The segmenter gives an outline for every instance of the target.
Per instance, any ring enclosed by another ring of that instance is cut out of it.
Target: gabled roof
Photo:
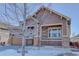
[[[6,23],[0,22],[0,29],[10,30],[13,29],[20,29],[20,27],[18,26],[14,26]]]
[[[64,16],[63,17],[68,19],[66,20],[70,20],[70,17],[64,15],[54,10],[44,6],[40,7],[32,16],[35,15],[35,14],[43,9],[45,9],[56,14],[60,16]]]
[[[69,21],[71,19],[69,17],[62,14],[56,11],[44,6],[43,6],[41,7],[34,13],[30,16],[27,17],[27,19],[30,18],[32,18],[34,21],[39,22],[39,20],[36,20],[33,16],[37,15],[35,14],[38,13],[43,9],[45,9],[52,13],[54,13],[65,18],[67,18],[65,19]]]
[[[8,27],[13,27],[11,25],[1,22],[0,23],[0,29],[8,29]]]

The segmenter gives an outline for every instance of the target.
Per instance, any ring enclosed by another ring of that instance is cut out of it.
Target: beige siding
[[[0,44],[2,41],[3,43],[4,41],[7,46],[8,42],[10,32],[6,30],[0,30]]]
[[[70,47],[69,44],[70,40],[69,39],[71,38],[67,37],[62,37],[62,46],[65,47]]]
[[[21,38],[15,37],[12,38],[8,40],[8,44],[13,45],[21,45],[22,43],[22,42]]]

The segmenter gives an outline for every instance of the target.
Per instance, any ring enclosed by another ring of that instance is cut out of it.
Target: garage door
[[[33,45],[33,39],[27,39],[26,41],[26,45],[31,46],[29,45]]]

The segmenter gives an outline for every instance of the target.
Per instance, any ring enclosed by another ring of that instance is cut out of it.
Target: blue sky
[[[71,19],[71,33],[73,34],[74,33],[78,34],[79,32],[78,28],[79,26],[79,4],[75,4],[69,3],[71,4],[65,3],[61,4],[63,3],[52,3],[51,6],[48,7],[52,9],[53,9],[63,14],[64,15],[69,16]],[[42,4],[29,4],[32,12],[36,10],[38,8],[40,8],[38,7]],[[1,19],[0,20],[4,21],[1,15],[1,13],[4,13],[4,4],[0,4],[0,17]],[[13,20],[10,20],[11,23],[16,24],[17,22]],[[48,6],[48,4],[46,4],[44,3],[45,6]],[[12,14],[9,15],[14,16]],[[5,15],[4,18],[6,18]],[[21,7],[23,6],[19,6]],[[12,7],[11,8],[12,10]],[[21,9],[22,9],[23,8],[21,8]],[[6,19],[6,21],[7,21],[7,20]]]

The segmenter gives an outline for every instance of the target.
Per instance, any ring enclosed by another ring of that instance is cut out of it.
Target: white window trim
[[[62,31],[61,27],[50,27],[52,28],[48,28],[48,38],[51,39],[61,39],[62,36]],[[49,37],[49,30],[52,29],[50,30],[55,29],[61,29],[61,37],[59,38],[57,38]]]

